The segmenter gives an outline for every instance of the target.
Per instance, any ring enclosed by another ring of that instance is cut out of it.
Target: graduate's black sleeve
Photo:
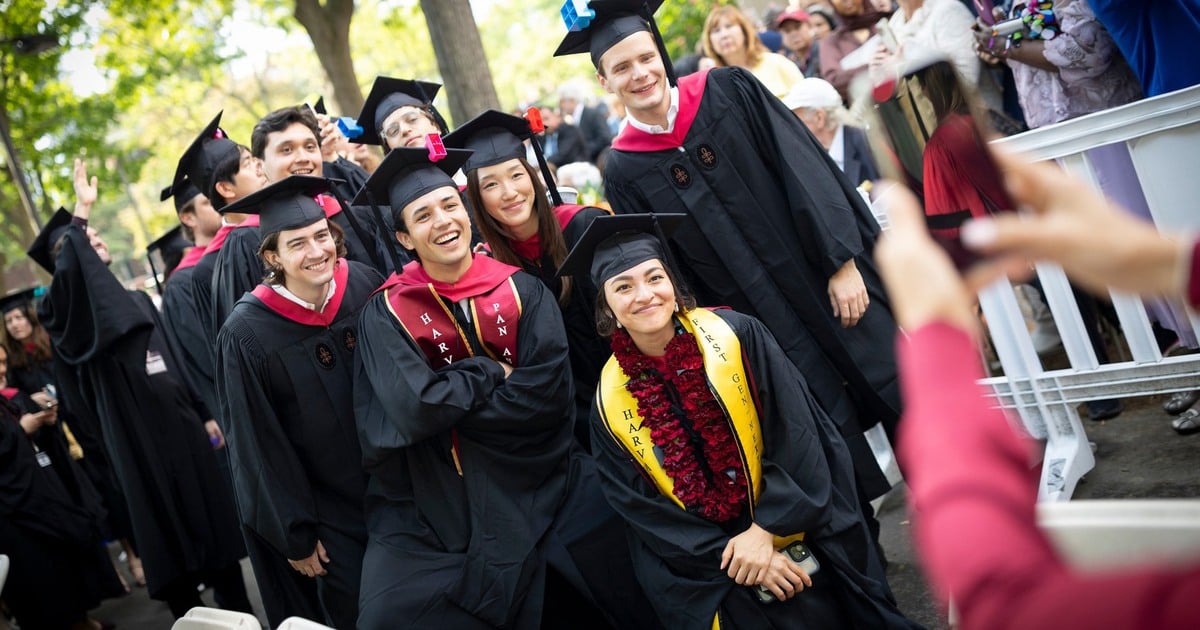
[[[785,537],[801,532],[815,532],[828,524],[831,517],[833,484],[817,424],[823,413],[809,393],[801,375],[780,348],[772,335],[759,320],[732,311],[722,310],[715,312],[733,326],[741,343],[743,361],[760,405],[760,421],[764,444],[762,460],[762,479],[752,519],[764,529],[776,535]]]
[[[215,339],[223,323],[232,312],[235,305],[246,293],[252,291],[261,281],[265,274],[263,264],[257,255],[259,229],[241,228],[232,232],[222,248],[212,277],[210,306],[213,315],[212,322],[211,338]],[[248,230],[247,234],[234,238],[236,233]],[[250,237],[248,233],[253,233],[256,237]]]
[[[364,308],[360,323],[361,372],[356,375],[356,391],[364,377],[369,391],[357,396],[361,433],[364,429],[364,417],[374,436],[384,440],[375,446],[407,446],[455,427],[484,432],[506,433],[543,430],[556,423],[571,422],[570,401],[573,394],[565,334],[559,309],[540,281],[521,273],[515,276],[523,307],[518,326],[519,342],[517,364],[507,379],[498,362],[486,357],[474,357],[434,370],[389,311],[384,294],[376,295]]]
[[[153,324],[94,251],[84,230],[76,224],[67,228],[55,264],[55,270],[46,298],[39,304],[39,317],[50,336],[59,355],[70,364],[77,365],[113,348],[117,344],[128,338],[145,339],[131,332],[148,330]]]
[[[804,251],[806,256],[830,276],[852,258],[868,253],[876,232],[863,219],[871,215],[859,195],[827,153],[798,118],[776,97],[768,92],[750,72],[740,68],[729,68],[720,76],[722,85],[727,85],[748,124],[746,139],[756,145],[764,160],[775,167],[772,180],[784,186],[790,207],[786,210],[796,223],[797,234],[804,234],[817,251]]]
[[[207,368],[202,368],[198,360],[197,344],[208,343],[208,337],[196,311],[194,294],[192,290],[190,269],[173,275],[166,285],[162,300],[161,319],[163,323],[162,331],[178,351],[176,355],[189,380],[210,411],[215,412],[217,405],[211,379],[205,377]]]
[[[203,422],[214,418],[215,409],[210,409],[203,397],[199,395],[198,386],[190,372],[186,368],[182,360],[182,351],[176,343],[174,337],[168,334],[161,313],[155,309],[153,302],[149,295],[140,291],[135,298],[142,301],[145,308],[166,346],[165,351],[170,354],[169,360],[171,370],[175,373],[186,396],[188,403]]]
[[[611,506],[625,521],[629,529],[630,547],[638,578],[666,628],[710,628],[716,610],[730,589],[736,585],[720,567],[722,553],[730,538],[717,524],[686,512],[658,491],[657,487],[641,473],[639,466],[605,427],[597,407],[593,405],[591,420],[591,444],[603,492]]]
[[[318,516],[304,464],[293,449],[269,398],[267,367],[262,349],[242,321],[232,320],[222,330],[217,339],[217,390],[226,427],[232,474],[243,523],[259,534],[289,559],[298,560],[311,556],[316,546]]]

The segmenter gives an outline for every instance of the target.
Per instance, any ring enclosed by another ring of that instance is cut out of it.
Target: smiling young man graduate
[[[94,177],[89,185],[86,172],[77,161],[74,183],[78,197],[75,216],[60,209],[28,249],[29,256],[54,275],[48,294],[39,306],[39,317],[51,339],[62,378],[57,379],[61,401],[70,408],[91,407],[98,418],[110,458],[129,507],[136,544],[144,566],[149,596],[166,601],[177,617],[202,604],[195,587],[201,582],[213,585],[225,607],[252,613],[238,560],[244,555],[234,502],[219,471],[216,450],[224,444],[213,417],[190,388],[173,344],[163,334],[163,323],[148,294],[125,290],[107,267],[111,261],[106,244],[87,223],[97,192]]]
[[[345,259],[340,230],[313,198],[331,186],[324,178],[290,176],[229,206],[229,210],[258,213],[263,237],[260,252],[269,270],[267,279],[237,303],[217,338],[217,389],[227,427],[232,467],[244,525],[272,544],[303,575],[317,580],[327,622],[338,628],[355,627],[362,558],[367,538],[363,510],[366,481],[354,420],[352,381],[359,311],[384,278],[374,269]]]
[[[450,149],[440,162],[430,163],[427,149],[393,149],[368,182],[373,195],[391,205],[399,240],[418,258],[388,280],[362,310],[359,339],[360,363],[355,375],[356,417],[369,481],[367,511],[370,540],[364,562],[359,627],[365,629],[405,627],[425,628],[650,627],[657,625],[633,576],[625,541],[605,511],[594,469],[572,438],[574,408],[566,338],[554,296],[539,279],[470,249],[468,220],[458,188],[450,177],[472,152]]]
[[[280,108],[268,114],[256,124],[252,133],[251,152],[259,161],[261,171],[268,182],[276,182],[290,176],[336,177],[330,170],[331,163],[324,162],[321,150],[320,131],[315,115],[306,105]],[[367,208],[344,206],[334,194],[323,193],[315,197],[330,220],[342,229],[347,259],[369,265],[386,274],[392,271],[392,260],[386,252],[385,244],[394,239],[391,234],[379,234]],[[340,183],[331,178],[336,186]]]
[[[864,503],[890,489],[863,431],[880,423],[890,436],[898,419],[900,406],[893,347],[895,326],[870,254],[879,229],[858,193],[795,115],[745,69],[731,66],[693,74],[676,81],[651,14],[660,0],[593,0],[589,6],[597,13],[588,28],[567,34],[555,54],[590,53],[601,85],[625,104],[629,123],[614,140],[605,171],[605,192],[616,213],[686,213],[689,217],[671,238],[683,273],[701,304],[726,305],[763,321],[808,382],[819,403],[833,417],[850,446]]]

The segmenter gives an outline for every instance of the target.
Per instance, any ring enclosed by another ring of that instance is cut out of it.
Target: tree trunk
[[[440,73],[446,86],[454,125],[460,125],[487,109],[499,109],[499,102],[481,40],[471,9],[469,0],[420,0],[420,5],[426,20]]]
[[[356,75],[350,50],[349,29],[355,8],[353,0],[326,0],[323,5],[320,0],[295,0],[294,16],[308,34],[322,66],[334,89],[334,99],[341,112],[330,112],[335,115],[356,116],[361,109],[364,100]]]

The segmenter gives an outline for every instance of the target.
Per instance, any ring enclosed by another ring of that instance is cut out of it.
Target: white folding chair
[[[1083,570],[1104,570],[1150,563],[1167,563],[1194,562],[1200,557],[1200,499],[1123,499],[1119,500],[1087,500],[1053,503],[1039,503],[1037,507],[1039,524],[1051,539],[1059,551],[1073,567]]]
[[[286,619],[278,626],[276,630],[334,630],[328,626],[306,619],[299,617],[291,617]]]
[[[261,630],[261,625],[256,617],[247,613],[204,607],[196,607],[189,610],[183,617],[176,621],[172,630]],[[181,627],[180,622],[185,622]]]

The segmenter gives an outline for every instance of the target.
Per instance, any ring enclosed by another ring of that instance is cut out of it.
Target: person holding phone
[[[57,401],[43,391],[29,395],[8,384],[8,352],[0,345],[0,553],[10,557],[10,574],[0,595],[23,628],[58,628],[76,630],[93,629],[101,624],[88,618],[87,611],[97,606],[101,599],[123,595],[126,591],[109,558],[100,527],[106,515],[98,493],[70,455],[57,415]]]
[[[918,627],[897,610],[857,499],[849,453],[833,422],[811,396],[805,381],[760,321],[732,310],[699,308],[680,283],[655,230],[679,224],[683,214],[596,217],[564,263],[559,273],[587,277],[601,290],[596,307],[597,332],[610,338],[613,353],[603,370],[592,411],[592,443],[607,500],[627,522],[639,582],[645,587],[664,627],[670,628],[901,628]]]
[[[991,258],[960,277],[943,251],[929,237],[920,208],[910,193],[898,187],[882,200],[888,207],[891,227],[875,251],[899,323],[909,334],[897,344],[907,411],[900,430],[899,453],[906,471],[917,551],[936,594],[953,598],[961,627],[985,630],[1007,628],[1036,629],[1065,627],[1153,630],[1195,628],[1200,621],[1194,598],[1200,591],[1200,563],[1138,566],[1087,574],[1071,570],[1036,524],[1037,488],[1029,476],[1030,443],[1015,432],[1005,413],[988,401],[976,381],[983,376],[977,350],[978,322],[972,307],[976,290],[1006,271],[1028,273],[1030,259],[1059,263],[1077,282],[1095,292],[1110,287],[1150,295],[1185,294],[1193,306],[1200,305],[1200,243],[1192,239],[1174,240],[1118,210],[1081,181],[1053,167],[999,155],[1011,196],[1034,210],[1028,216],[1002,215],[968,222],[963,229],[964,244]]]

